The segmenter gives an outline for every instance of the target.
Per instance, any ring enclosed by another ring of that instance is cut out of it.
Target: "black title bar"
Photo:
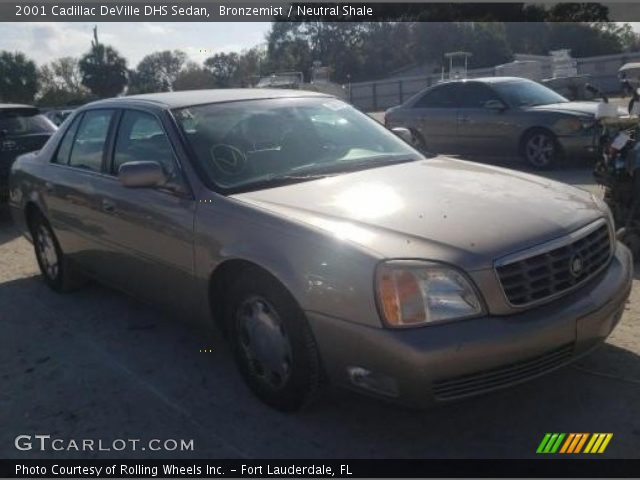
[[[527,460],[414,460],[250,460],[68,460],[0,460],[0,477],[7,478],[227,478],[380,478],[402,477],[411,478],[431,478],[474,477],[479,478],[534,477],[632,478],[640,476],[640,460],[584,459],[551,459],[542,458]]]
[[[287,22],[308,21],[351,22],[406,21],[437,22],[461,21],[536,22],[544,21],[565,22],[592,22],[609,21],[628,22],[640,19],[640,4],[632,2],[571,3],[555,4],[547,2],[453,3],[336,2],[332,3],[324,1],[304,2],[241,0],[184,1],[104,0],[64,1],[35,0],[27,2],[0,3],[0,22],[128,22],[151,21],[175,22],[276,21]]]

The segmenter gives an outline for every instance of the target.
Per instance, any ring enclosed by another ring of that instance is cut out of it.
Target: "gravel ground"
[[[251,396],[236,372],[225,345],[187,327],[165,313],[96,284],[70,295],[53,294],[39,279],[31,245],[14,230],[6,210],[0,211],[0,320],[4,327],[0,352],[0,458],[72,457],[77,458],[231,458],[473,458],[531,457],[545,432],[614,432],[604,457],[640,458],[640,276],[636,275],[631,301],[618,328],[604,346],[579,363],[517,387],[423,412],[410,411],[342,391],[328,389],[314,407],[297,415],[284,415],[268,409]],[[13,445],[16,435],[48,434],[61,439],[101,439],[109,446],[114,439],[141,439],[144,446],[149,439],[194,439],[194,451],[153,452],[146,450],[115,452],[17,451]],[[589,171],[570,168],[552,176],[591,189]]]

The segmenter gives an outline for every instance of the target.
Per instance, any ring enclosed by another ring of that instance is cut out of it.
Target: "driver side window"
[[[120,166],[125,163],[135,161],[154,161],[159,163],[162,167],[169,179],[174,178],[177,172],[175,160],[169,139],[156,117],[148,113],[131,110],[126,110],[123,115],[118,130],[111,173],[117,175]]]

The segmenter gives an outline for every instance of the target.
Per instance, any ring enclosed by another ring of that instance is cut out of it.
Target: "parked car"
[[[323,381],[415,406],[461,398],[518,383],[572,362],[602,343],[620,319],[631,287],[632,267],[630,252],[614,240],[610,211],[600,199],[585,191],[524,173],[443,157],[426,157],[372,119],[333,97],[311,92],[261,89],[231,89],[141,95],[101,101],[79,108],[41,151],[19,157],[11,172],[11,208],[16,223],[32,241],[44,281],[56,291],[69,291],[91,276],[133,295],[174,307],[186,319],[217,325],[229,337],[239,369],[252,390],[266,403],[282,410],[296,410],[311,400]]]
[[[530,80],[513,77],[491,77],[452,81],[439,84],[415,95],[402,105],[386,110],[385,121],[388,127],[405,127],[411,130],[415,147],[443,153],[453,153],[467,155],[521,155],[533,168],[542,169],[552,167],[560,157],[584,157],[594,155],[593,130],[595,123],[596,102],[571,102],[549,88]]]
[[[56,129],[52,123],[39,113],[37,108],[25,105],[7,104],[0,104],[0,203],[6,202],[8,195],[8,186],[9,174],[12,163],[18,155],[40,149]]]
[[[52,109],[54,110],[47,111],[44,115],[53,123],[57,126],[61,125],[64,121],[73,111],[73,109]]]

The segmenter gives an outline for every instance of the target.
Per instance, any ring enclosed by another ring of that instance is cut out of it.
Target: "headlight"
[[[467,318],[482,315],[483,307],[471,283],[461,272],[442,264],[427,262],[397,260],[383,263],[378,266],[376,274],[376,290],[381,313],[388,325],[394,327],[402,327],[422,325],[447,320]]]
[[[573,134],[577,134],[583,131],[590,129],[594,125],[594,121],[590,119],[582,119],[575,117],[568,117],[566,118],[562,118],[556,121],[554,125],[554,131],[561,135]]]
[[[601,212],[605,214],[606,217],[609,224],[610,229],[615,235],[615,223],[613,215],[610,208],[606,202],[601,198],[595,194],[592,193],[591,195],[594,202],[596,206]]]

